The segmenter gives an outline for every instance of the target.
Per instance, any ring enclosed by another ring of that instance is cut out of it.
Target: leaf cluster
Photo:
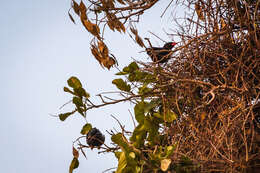
[[[86,0],[85,2],[81,0],[79,4],[76,0],[71,0],[71,8],[74,12],[80,19],[82,24],[89,33],[93,36],[93,40],[94,44],[92,44],[91,49],[92,54],[102,67],[109,69],[113,66],[117,64],[114,56],[109,56],[107,47],[104,43],[104,35],[106,27],[113,31],[117,31],[121,33],[126,33],[126,24],[131,24],[139,21],[139,16],[143,14],[144,11],[152,7],[158,0],[147,1],[143,0],[139,1],[117,0],[108,0],[96,1]],[[137,31],[132,26],[131,30],[135,37],[136,42],[143,48],[144,44],[140,36],[138,36]],[[69,16],[73,23],[75,23],[75,20],[69,10]],[[102,30],[99,28],[103,28]]]

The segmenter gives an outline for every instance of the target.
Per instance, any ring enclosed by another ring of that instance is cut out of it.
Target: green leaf
[[[132,82],[141,82],[147,84],[148,84],[155,81],[155,79],[154,75],[150,74],[146,72],[143,72],[139,70],[137,70],[135,71],[130,73],[128,77],[128,80]]]
[[[129,73],[128,80],[131,82],[137,81],[135,80],[136,76],[135,73],[131,73],[130,75]]]
[[[79,163],[78,159],[74,157],[72,161],[71,162],[69,170],[69,173],[72,173],[74,169],[78,168],[79,164]]]
[[[119,145],[121,145],[123,141],[122,138],[122,133],[117,133],[119,134],[112,135],[111,140],[115,143]]]
[[[68,117],[74,113],[75,113],[75,111],[71,111],[73,112],[62,113],[58,115],[60,120],[63,121],[65,121]]]
[[[154,99],[150,101],[150,102],[145,105],[144,111],[146,112],[150,111],[154,108],[158,106],[161,102],[161,100],[159,99]]]
[[[117,73],[115,74],[117,75],[125,75],[129,73],[127,72],[122,71]]]
[[[145,77],[146,79],[147,73],[146,72],[142,72],[138,70],[139,71],[135,71],[135,77],[134,81],[138,81],[136,82],[140,81],[140,82],[144,81]]]
[[[131,73],[139,69],[139,68],[136,62],[133,62],[131,63],[126,67],[123,68],[123,72],[130,73]]]
[[[144,121],[145,113],[144,109],[145,109],[146,102],[139,102],[139,103],[135,105],[134,110],[135,114],[135,118],[137,121],[137,122],[142,124]]]
[[[117,151],[117,152],[114,153],[117,159],[119,160],[120,158],[120,156],[122,152]]]
[[[168,122],[170,123],[176,120],[177,118],[177,114],[174,112],[170,110],[169,110],[167,111],[166,112],[166,120],[165,118],[166,122]]]
[[[77,113],[80,113],[84,118],[85,116],[85,114],[84,113],[86,109],[86,105],[83,103],[82,98],[77,97],[73,97],[73,100],[72,101],[75,105],[77,109],[75,110],[79,112]]]
[[[139,88],[138,94],[142,95],[145,94],[146,94],[152,91],[152,88],[148,88],[147,85],[143,85],[143,86]]]
[[[170,123],[176,120],[177,118],[177,114],[174,112],[170,110],[167,110],[165,114],[165,117],[163,113],[159,113],[157,112],[153,114],[155,117],[165,120],[165,121]]]
[[[158,112],[157,112],[152,115],[160,119],[164,119],[164,116]]]
[[[143,146],[147,135],[147,131],[144,124],[140,124],[134,129],[133,134],[130,138],[130,140],[133,144],[135,147],[140,148],[138,147]]]
[[[134,152],[130,152],[129,155],[130,158],[135,159],[136,155]]]
[[[75,88],[74,90],[75,94],[79,96],[79,97],[83,97],[88,98],[90,97],[89,93],[86,92],[84,88],[80,87],[79,88]]]
[[[131,90],[131,86],[124,81],[122,80],[124,79],[115,79],[111,82],[116,85],[117,88],[123,91],[129,92]]]
[[[124,152],[121,152],[120,157],[118,162],[118,166],[116,172],[117,173],[122,173],[125,168],[126,168],[127,164],[127,162],[126,157]]]
[[[88,123],[86,124],[82,127],[82,129],[80,133],[83,135],[87,134],[92,128],[92,125]]]
[[[165,157],[167,158],[171,156],[176,148],[176,145],[170,145],[172,146],[167,146],[166,149],[166,156]]]
[[[77,107],[82,107],[84,105],[81,98],[77,97],[73,97],[72,103],[73,102],[76,106]]]
[[[159,131],[158,133],[159,128],[159,124],[155,122],[153,118],[147,117],[146,117],[144,121],[144,125],[146,130],[148,131],[148,135],[147,139],[152,145],[154,142],[158,142],[159,136]]]
[[[120,146],[122,150],[128,153],[131,151],[131,146],[126,138],[122,133],[117,133],[119,134],[112,135],[111,140],[116,144]]]
[[[77,77],[72,76],[72,77],[67,80],[68,85],[74,89],[82,87],[82,85],[80,81]]]
[[[85,118],[84,109],[80,107],[76,107],[78,108],[76,109],[78,112],[79,113]]]
[[[149,131],[153,126],[152,122],[147,118],[145,118],[144,121],[144,126],[147,131]]]
[[[69,88],[65,87],[64,86],[64,90],[63,88],[64,92],[66,92],[70,93],[74,95],[74,94]]]
[[[136,62],[131,62],[133,63],[130,63],[128,67],[129,67],[130,72],[132,72],[139,69],[139,67]]]

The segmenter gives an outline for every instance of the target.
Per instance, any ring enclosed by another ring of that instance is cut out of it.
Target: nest
[[[179,115],[178,121],[174,122],[167,131],[171,139],[168,144],[177,144],[177,149],[171,160],[177,163],[181,156],[188,156],[195,163],[200,165],[200,172],[260,172],[260,121],[259,123],[260,112],[260,14],[259,1],[247,1],[247,3],[235,0],[227,1],[213,1],[209,0],[194,2],[190,0],[188,5],[195,4],[197,14],[204,15],[195,20],[194,16],[186,26],[180,25],[177,34],[182,40],[182,45],[175,49],[171,62],[161,68],[158,72],[159,79],[157,86],[163,93],[166,105]],[[154,71],[155,66],[152,66],[145,71]],[[190,33],[194,33],[191,37]]]

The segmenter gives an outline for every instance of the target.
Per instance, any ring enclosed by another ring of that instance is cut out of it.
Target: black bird
[[[105,136],[96,128],[92,128],[88,133],[86,137],[87,143],[91,148],[98,147],[98,148],[103,144],[105,140]]]
[[[178,43],[174,42],[170,42],[166,43],[163,47],[155,47],[147,48],[146,51],[147,53],[151,58],[153,62],[165,63],[166,62],[170,59],[171,49]]]

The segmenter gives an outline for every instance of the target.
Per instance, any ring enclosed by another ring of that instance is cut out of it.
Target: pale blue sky
[[[76,115],[62,122],[50,116],[49,113],[58,113],[58,108],[70,99],[69,95],[63,92],[63,87],[70,76],[74,75],[80,78],[87,91],[93,96],[103,91],[112,91],[117,90],[111,83],[117,70],[113,69],[109,71],[103,70],[92,56],[89,50],[90,36],[80,24],[74,25],[69,19],[67,14],[70,4],[70,0],[13,0],[1,2],[0,13],[1,24],[0,31],[0,66],[1,88],[0,94],[1,116],[0,137],[1,141],[0,154],[1,172],[10,173],[22,172],[27,173],[66,173],[72,158],[72,141],[76,139],[84,122],[80,115]],[[92,110],[88,112],[88,121],[101,130],[106,134],[106,143],[109,144],[109,136],[104,131],[118,126],[110,116],[112,114],[118,117],[129,129],[134,127],[127,109],[131,108],[127,103],[103,108],[99,110]],[[106,42],[118,59],[121,68],[130,62],[132,57],[139,60],[148,61],[145,54],[137,53],[143,51],[128,36],[110,32],[106,37]],[[154,32],[166,40],[170,39],[163,33],[162,29],[174,28],[173,23],[167,16],[164,20],[159,19],[160,13],[155,12],[163,11],[169,1],[164,1],[152,9],[142,18],[143,24],[137,25],[141,32],[150,37],[155,45],[160,45],[164,43],[147,33],[148,29]],[[98,155],[96,151],[86,150],[88,161],[80,156],[80,167],[74,172],[79,173],[83,172],[98,173],[116,166],[116,161],[112,154]],[[97,99],[92,99],[97,103]],[[70,110],[70,106],[65,110]]]

